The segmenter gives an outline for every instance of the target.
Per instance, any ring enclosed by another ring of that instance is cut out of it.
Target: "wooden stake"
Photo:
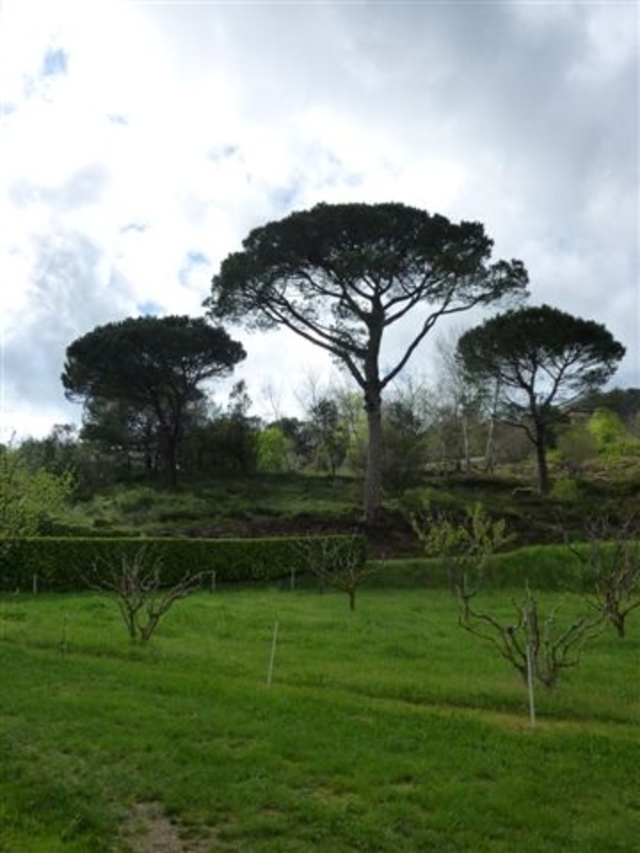
[[[276,652],[278,631],[278,621],[276,620],[273,633],[269,665],[267,679],[267,689],[270,689],[272,682],[273,672]]]
[[[526,649],[527,671],[527,680],[529,700],[530,723],[532,729],[535,728],[536,722],[535,702],[534,683],[533,660],[531,650],[531,645],[528,641]]]
[[[68,615],[65,610],[63,613],[63,630],[62,635],[61,650],[64,656],[67,654],[68,648]]]

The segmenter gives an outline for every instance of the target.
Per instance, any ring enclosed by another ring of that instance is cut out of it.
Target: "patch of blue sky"
[[[192,265],[209,265],[211,262],[207,255],[202,252],[198,250],[190,250],[186,256],[188,263]]]
[[[192,249],[187,252],[182,266],[178,274],[178,280],[182,286],[191,289],[193,286],[192,274],[199,278],[200,273],[196,271],[204,267],[207,269],[211,266],[211,262],[207,255],[198,250]]]
[[[41,73],[43,77],[55,76],[67,73],[69,61],[69,54],[60,48],[49,48],[46,53],[41,68]]]
[[[289,211],[293,206],[294,201],[299,195],[301,188],[300,182],[296,182],[286,187],[283,187],[272,190],[269,194],[269,199],[272,205],[278,210],[284,210]]]
[[[162,315],[164,311],[163,307],[159,304],[152,301],[146,301],[137,305],[137,308],[141,316],[157,316]]]

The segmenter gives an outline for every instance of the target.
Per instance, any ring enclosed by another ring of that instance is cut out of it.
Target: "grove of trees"
[[[451,221],[404,204],[383,204],[321,204],[251,231],[240,250],[227,257],[214,277],[204,316],[135,317],[97,327],[69,344],[61,378],[67,398],[83,402],[82,428],[59,424],[46,439],[23,441],[20,457],[32,475],[41,469],[58,477],[73,469],[78,495],[117,480],[154,478],[175,486],[178,476],[207,477],[312,471],[363,477],[365,519],[376,519],[385,489],[395,494],[420,483],[423,474],[518,463],[534,452],[540,492],[550,491],[548,460],[551,448],[574,475],[591,456],[637,447],[640,437],[640,389],[603,390],[626,351],[603,326],[548,306],[524,307],[528,277],[519,260],[491,262],[492,243],[480,223]],[[235,383],[225,406],[214,395],[214,380],[229,377],[246,353],[218,322],[224,320],[255,331],[284,328],[330,353],[340,372],[340,386],[319,387],[317,378],[309,377],[301,417],[283,416],[278,402],[271,420],[251,415],[252,402],[244,380]],[[426,379],[417,350],[440,318],[502,305],[507,308],[470,329],[440,339]]]

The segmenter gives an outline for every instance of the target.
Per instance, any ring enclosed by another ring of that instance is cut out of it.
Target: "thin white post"
[[[534,676],[533,657],[530,642],[527,642],[526,650],[527,670],[527,680],[529,700],[530,723],[532,729],[535,728],[536,722],[535,702],[534,683]]]
[[[272,682],[277,643],[278,629],[278,621],[276,620],[273,633],[269,665],[267,677],[267,689],[270,689]]]
[[[63,624],[62,635],[61,650],[64,656],[67,654],[68,648],[68,614],[65,610],[63,613]]]

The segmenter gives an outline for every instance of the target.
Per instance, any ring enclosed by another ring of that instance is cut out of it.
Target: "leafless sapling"
[[[617,525],[604,516],[588,521],[586,528],[587,549],[583,550],[565,539],[570,550],[587,569],[590,587],[584,598],[595,610],[604,615],[614,627],[619,637],[624,639],[626,632],[626,621],[629,614],[640,606],[640,519],[632,516]]]
[[[363,549],[359,547],[357,541],[348,537],[318,537],[300,541],[300,553],[304,566],[314,574],[319,581],[322,589],[329,586],[348,594],[350,611],[356,610],[356,595],[358,587],[373,572],[367,565]]]
[[[146,546],[142,546],[132,556],[120,551],[110,559],[101,559],[95,563],[90,577],[86,579],[89,587],[114,599],[121,613],[131,640],[148,642],[162,618],[166,615],[176,601],[186,597],[200,586],[203,575],[187,573],[175,584],[163,587],[161,574],[163,559]]]
[[[524,597],[520,603],[512,599],[515,619],[506,623],[491,614],[472,607],[471,600],[478,590],[466,590],[463,584],[459,591],[460,610],[459,615],[459,625],[466,631],[491,643],[505,660],[509,661],[519,673],[526,684],[531,677],[549,689],[555,685],[562,670],[579,664],[585,644],[602,632],[604,617],[601,613],[582,613],[570,620],[568,625],[560,626],[557,621],[558,604],[544,617],[540,612],[538,598],[527,585]]]

